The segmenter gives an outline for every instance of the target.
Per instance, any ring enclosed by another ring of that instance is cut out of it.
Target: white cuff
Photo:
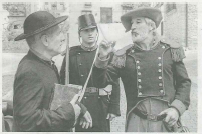
[[[176,99],[171,103],[171,107],[172,106],[178,109],[180,113],[180,117],[186,110],[186,107],[180,100]]]

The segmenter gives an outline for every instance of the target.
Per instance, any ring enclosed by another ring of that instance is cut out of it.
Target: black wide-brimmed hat
[[[23,25],[24,31],[25,32],[21,34],[15,38],[15,42],[16,41],[20,40],[25,39],[36,34],[48,29],[64,21],[69,17],[67,16],[62,16],[57,18],[56,19],[53,15],[46,11],[39,11],[35,12],[29,15],[25,20]]]
[[[95,21],[94,16],[91,14],[84,14],[86,15],[82,15],[78,17],[78,28],[79,32],[81,30],[92,28],[97,27],[97,25]]]
[[[134,10],[127,13],[122,16],[121,17],[122,24],[123,24],[126,30],[126,32],[130,31],[131,30],[132,22],[131,23],[132,19],[132,18],[143,17],[148,18],[154,21],[156,25],[156,27],[158,27],[163,18],[162,15],[161,11],[159,9],[148,7],[144,8],[139,8]]]

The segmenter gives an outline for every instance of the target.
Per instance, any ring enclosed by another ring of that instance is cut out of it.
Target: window
[[[173,2],[174,3],[167,3],[166,6],[166,13],[168,13],[173,10],[177,9],[176,6],[177,5]]]
[[[112,8],[104,7],[100,7],[100,19],[101,23],[112,23]]]
[[[91,2],[85,2],[84,6],[87,8],[91,7],[92,6]]]
[[[124,14],[134,9],[132,8],[134,7],[125,7],[127,6],[123,7],[123,14]]]
[[[53,11],[54,10],[57,10],[57,3],[53,3],[51,7]]]
[[[90,10],[82,10],[81,13],[81,15],[88,14],[92,14],[92,11]]]

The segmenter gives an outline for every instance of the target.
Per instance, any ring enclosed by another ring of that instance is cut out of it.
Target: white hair
[[[156,23],[152,20],[148,18],[145,18],[145,23],[146,21],[147,25],[152,27],[153,29],[153,34],[154,36],[157,35],[157,29],[156,31],[157,27],[156,29]]]

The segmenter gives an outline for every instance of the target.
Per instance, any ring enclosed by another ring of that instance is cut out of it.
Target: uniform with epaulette
[[[105,88],[100,89],[95,87],[93,83],[91,76],[90,78],[87,85],[83,99],[82,98],[81,103],[85,105],[85,106],[89,112],[92,118],[92,122],[93,126],[92,128],[84,129],[78,124],[76,125],[75,130],[77,132],[109,132],[110,130],[110,123],[108,119],[106,119],[108,113],[111,113],[120,116],[120,85],[118,81],[119,80],[117,80],[110,85],[109,85]],[[69,57],[69,83],[72,84],[81,85],[83,86],[86,81],[88,75],[95,56],[97,48],[97,45],[92,46],[94,47],[89,48],[82,46],[84,45],[78,45],[80,46],[75,46],[70,48]],[[89,26],[96,26],[96,23],[90,24],[95,21],[88,17],[93,17],[90,15],[80,16],[86,18],[79,21],[84,23],[80,24],[79,22],[79,26],[83,28]],[[61,83],[65,85],[65,69],[66,61],[64,57],[60,73],[61,79]],[[107,90],[111,88],[113,90]]]
[[[120,77],[123,82],[126,94],[127,102],[127,112],[126,131],[129,132],[138,132],[136,131],[145,132],[164,132],[169,130],[164,124],[162,120],[163,117],[156,116],[162,111],[170,107],[176,108],[180,115],[180,116],[188,109],[190,102],[190,93],[191,81],[188,76],[183,60],[185,56],[183,49],[180,45],[171,41],[167,39],[159,39],[155,47],[150,50],[144,50],[139,47],[135,43],[127,46],[122,49],[115,52],[112,60],[109,65],[107,60],[102,60],[98,58],[96,59],[95,66],[96,66],[93,71],[93,79],[100,82],[98,86],[102,87],[103,85],[107,84]],[[143,119],[142,123],[136,123]]]

